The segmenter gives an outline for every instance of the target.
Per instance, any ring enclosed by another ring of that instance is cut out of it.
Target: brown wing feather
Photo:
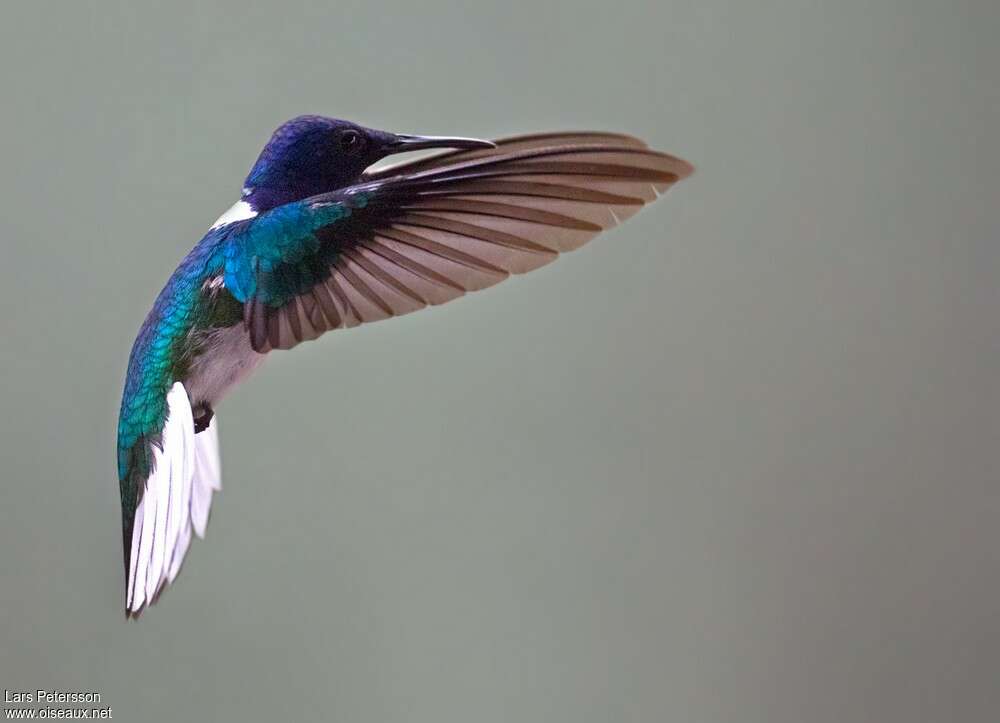
[[[584,132],[522,136],[499,141],[496,149],[450,152],[368,173],[363,181],[372,188],[370,204],[354,213],[349,230],[333,229],[337,251],[327,278],[279,309],[248,301],[245,319],[256,350],[287,349],[332,329],[385,319],[444,302],[546,264],[629,217],[694,171],[688,162],[648,149],[641,140],[617,134]]]
[[[580,131],[576,132],[547,132],[506,137],[496,140],[496,149],[453,151],[438,153],[419,159],[390,164],[367,174],[368,179],[385,178],[448,165],[458,158],[468,160],[502,153],[507,154],[531,149],[596,144],[617,147],[648,148],[645,142],[630,135],[596,131]]]

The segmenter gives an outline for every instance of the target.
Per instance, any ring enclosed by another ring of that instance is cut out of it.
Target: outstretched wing
[[[693,171],[689,163],[647,148],[643,142],[628,136],[599,133],[565,133],[524,136],[499,142],[495,149],[452,152],[370,173],[355,186],[283,206],[261,215],[241,234],[233,235],[227,255],[226,286],[244,305],[244,316],[253,347],[259,352],[291,348],[326,331],[405,314],[492,285],[511,275],[538,268],[627,218]]]

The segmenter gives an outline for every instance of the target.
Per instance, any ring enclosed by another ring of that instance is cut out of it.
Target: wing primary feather
[[[424,307],[429,301],[422,297],[419,293],[405,285],[402,281],[393,276],[368,259],[356,249],[348,249],[343,253],[351,260],[381,282]]]
[[[343,276],[344,280],[362,295],[366,299],[384,312],[390,317],[395,315],[393,309],[376,293],[351,269],[347,263],[342,262],[337,264],[337,271]]]
[[[690,165],[671,156],[646,149],[622,148],[598,144],[542,149],[507,154],[497,153],[470,160],[458,158],[454,164],[415,172],[404,177],[410,180],[423,180],[429,177],[453,174],[467,170],[492,175],[511,171],[503,169],[535,166],[559,169],[555,172],[578,173],[593,175],[624,175],[634,178],[645,178],[647,172],[657,176],[667,172],[639,165],[623,165],[619,163],[606,163],[598,161],[552,160],[567,155],[612,155],[656,160],[677,165],[679,171],[688,171]]]
[[[594,223],[558,213],[522,206],[460,198],[440,198],[432,200],[418,202],[411,205],[404,205],[402,209],[420,212],[433,211],[453,212],[473,215],[494,216],[532,222],[552,226],[598,232],[603,228]]]
[[[303,341],[304,337],[299,315],[299,306],[300,304],[299,297],[293,297],[293,299],[286,305],[284,309],[286,317],[290,326],[293,337],[297,342]]]
[[[320,282],[313,289],[313,295],[316,300],[321,311],[331,329],[340,327],[343,322],[340,315],[333,298],[329,290],[324,283]]]
[[[271,348],[268,338],[268,317],[267,310],[263,303],[256,298],[251,298],[246,302],[244,311],[246,319],[246,325],[250,335],[251,347],[258,353],[267,353]]]
[[[413,274],[429,282],[445,288],[449,288],[464,293],[465,289],[460,284],[406,256],[378,242],[376,236],[376,240],[362,243],[362,247],[367,249],[388,261]],[[401,243],[406,243],[397,239],[392,239]]]
[[[602,147],[629,148],[647,151],[648,145],[640,139],[626,134],[596,131],[581,131],[579,132],[552,132],[529,134],[498,139],[496,149],[453,151],[442,153],[414,161],[406,161],[383,168],[370,174],[370,178],[383,178],[398,174],[400,170],[421,170],[438,167],[459,160],[470,160],[489,156],[542,149],[554,150],[560,148],[598,145]]]
[[[308,333],[313,338],[318,336],[327,328],[321,310],[313,293],[310,291],[299,296],[298,299],[301,306],[304,322],[310,326]]]
[[[499,195],[541,197],[601,204],[644,205],[643,199],[591,189],[556,184],[525,181],[478,179],[441,179],[418,191],[418,197],[432,197],[440,195]]]
[[[280,318],[278,313],[276,313],[272,310],[268,310],[266,317],[267,321],[267,337],[269,345],[274,348],[281,348]]]
[[[482,227],[448,218],[444,218],[420,213],[409,212],[402,215],[397,219],[397,223],[433,229],[468,236],[503,246],[550,256],[557,255],[553,250],[523,238],[498,230]],[[600,231],[600,226],[595,228]]]
[[[509,274],[506,270],[458,250],[436,242],[404,229],[394,227],[382,230],[383,235],[400,243],[414,247],[472,269],[505,277]]]
[[[676,173],[640,166],[629,166],[606,163],[579,161],[539,161],[534,160],[521,163],[512,163],[509,168],[511,176],[518,172],[527,170],[532,173],[555,173],[571,175],[602,176],[640,180],[645,180],[665,182],[674,182],[679,179]]]
[[[348,326],[359,325],[362,321],[361,315],[353,304],[344,290],[340,285],[335,277],[331,276],[326,283],[333,296],[345,309],[348,315],[354,317],[349,321],[344,322]]]

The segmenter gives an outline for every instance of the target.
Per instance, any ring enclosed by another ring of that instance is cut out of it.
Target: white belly
[[[264,359],[264,355],[256,352],[251,348],[248,333],[243,324],[237,324],[232,327],[211,332],[204,342],[204,351],[195,358],[184,384],[187,390],[192,406],[205,402],[212,407],[236,384],[246,378]]]

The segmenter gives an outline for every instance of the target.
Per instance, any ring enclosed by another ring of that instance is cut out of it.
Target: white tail
[[[217,426],[214,416],[208,428],[196,435],[191,407],[186,390],[181,382],[176,382],[167,395],[168,413],[162,436],[162,448],[153,446],[154,466],[136,510],[126,591],[126,614],[136,616],[148,605],[153,604],[166,586],[174,581],[179,572],[191,540],[192,530],[200,537],[204,537],[209,515],[213,492],[221,489]]]

